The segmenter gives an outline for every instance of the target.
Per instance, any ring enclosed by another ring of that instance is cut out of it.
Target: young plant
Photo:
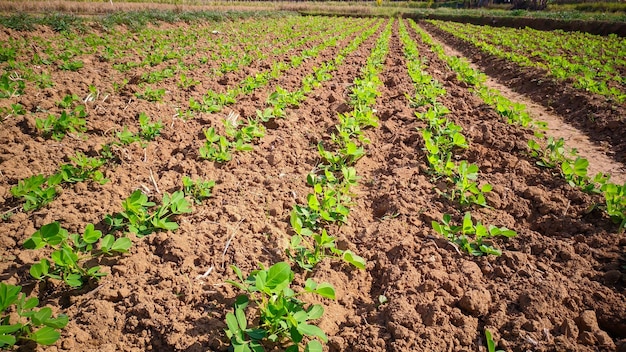
[[[166,91],[164,88],[160,89],[154,89],[149,86],[146,86],[143,92],[137,92],[135,95],[137,98],[146,100],[152,102],[158,102],[162,101],[164,96],[165,96]]]
[[[109,180],[105,178],[102,172],[97,169],[106,164],[107,160],[103,158],[96,158],[88,157],[82,153],[78,152],[75,156],[69,159],[76,165],[68,164],[60,165],[60,170],[57,175],[60,175],[62,182],[69,183],[83,182],[90,179],[101,184],[106,184]]]
[[[49,203],[56,198],[57,192],[56,185],[60,182],[57,182],[58,177],[51,181],[43,175],[39,174],[19,181],[17,185],[12,187],[10,191],[13,196],[17,198],[23,198],[25,202],[22,209],[25,211],[35,210],[40,208]]]
[[[88,260],[103,254],[126,253],[131,246],[130,238],[124,237],[116,239],[111,235],[106,235],[103,239],[101,231],[95,229],[93,224],[87,224],[83,234],[69,234],[67,230],[63,229],[58,222],[53,222],[42,227],[24,242],[25,249],[40,249],[48,246],[55,250],[51,254],[51,260],[43,259],[39,262],[32,265],[29,272],[33,278],[41,280],[47,277],[63,281],[71,287],[80,287],[89,279],[98,279],[107,274],[100,271],[100,266],[88,267]],[[100,244],[101,250],[96,249],[98,241]]]
[[[183,186],[183,192],[185,196],[189,196],[195,200],[196,204],[201,204],[203,200],[208,198],[212,195],[211,193],[212,189],[215,185],[215,181],[194,180],[187,176],[183,176],[182,180]]]
[[[205,144],[199,149],[199,154],[201,158],[216,162],[225,162],[229,161],[233,158],[230,153],[230,144],[226,138],[217,134],[212,126],[206,130],[204,132],[206,140]]]
[[[607,183],[600,187],[606,201],[605,210],[614,222],[619,223],[619,232],[622,233],[626,227],[626,184],[622,185],[619,185],[611,183]]]
[[[451,216],[445,213],[441,224],[435,221],[432,222],[432,226],[435,231],[443,236],[451,242],[456,244],[463,250],[472,255],[479,256],[492,254],[498,256],[503,252],[488,243],[483,242],[484,239],[488,239],[493,237],[502,236],[509,238],[516,236],[517,233],[504,227],[499,228],[491,225],[487,228],[480,222],[474,224],[468,211],[463,218],[463,224],[460,226],[451,225]],[[472,235],[476,238],[473,240],[468,236]]]
[[[78,106],[76,109],[68,114],[66,111],[63,111],[60,116],[48,115],[47,119],[36,119],[36,128],[42,132],[44,136],[53,138],[58,141],[62,140],[67,133],[74,133],[86,131],[86,122],[85,118],[87,114],[84,106]]]
[[[163,127],[162,121],[151,122],[150,117],[143,112],[139,114],[139,120],[140,128],[139,137],[145,141],[153,141],[156,137],[160,135],[160,132]]]
[[[118,230],[124,230],[135,234],[139,237],[145,236],[160,230],[173,231],[178,229],[178,224],[169,218],[173,216],[192,212],[190,203],[186,200],[182,191],[177,191],[172,194],[165,193],[162,200],[162,204],[155,209],[154,212],[150,212],[150,208],[156,206],[156,203],[148,201],[148,197],[139,190],[137,190],[121,204],[125,211],[112,215],[106,215],[105,221],[113,231]]]
[[[458,195],[460,204],[464,206],[475,204],[485,207],[487,207],[486,200],[484,194],[492,190],[492,186],[489,184],[484,184],[483,186],[479,187],[475,180],[477,179],[479,170],[478,166],[474,164],[470,164],[464,160],[459,163],[459,164],[453,179],[456,187],[451,189],[450,198],[454,201]]]
[[[19,342],[26,341],[33,341],[41,345],[53,345],[60,337],[60,331],[67,325],[69,320],[67,316],[62,314],[53,317],[51,308],[47,307],[36,309],[40,302],[37,297],[27,298],[25,294],[20,292],[23,287],[0,283],[0,349],[10,349]]]
[[[83,61],[79,60],[69,61],[71,60],[65,60],[67,61],[63,61],[59,66],[59,69],[69,71],[77,71],[82,68],[84,67],[84,65]]]
[[[299,351],[299,347],[305,336],[312,338],[307,344],[305,350],[312,351],[321,351],[322,345],[317,339],[327,342],[327,336],[320,328],[310,322],[323,316],[324,308],[319,304],[307,306],[297,298],[304,293],[314,293],[326,298],[335,299],[335,292],[333,287],[327,283],[318,284],[311,279],[307,279],[303,291],[297,293],[290,287],[294,278],[294,273],[286,262],[280,262],[267,269],[261,265],[260,269],[252,271],[248,277],[244,280],[241,270],[235,266],[230,266],[238,277],[239,282],[229,280],[228,283],[246,292],[246,295],[239,297],[235,305],[235,313],[228,313],[226,317],[227,328],[226,333],[229,338],[235,351],[264,351],[261,342],[266,339],[274,343],[279,343],[287,345],[285,351],[290,352]],[[249,329],[245,311],[251,301],[255,304],[258,311],[258,327],[254,329]]]
[[[0,75],[0,98],[9,98],[21,95],[24,93],[25,83],[23,79],[14,73],[12,74],[8,72]]]
[[[496,350],[496,344],[493,339],[492,334],[489,329],[485,329],[485,337],[486,339],[488,352],[506,352],[503,350]]]

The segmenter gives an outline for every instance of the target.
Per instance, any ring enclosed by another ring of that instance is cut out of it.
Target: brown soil
[[[90,82],[109,82],[111,68],[95,59],[79,73],[53,72],[57,87],[14,98],[32,112],[24,117],[12,118],[0,125],[0,211],[16,206],[8,191],[18,180],[36,173],[51,174],[62,161],[77,150],[91,154],[123,125],[135,125],[139,111],[163,119],[167,128],[144,150],[136,144],[121,150],[122,164],[107,169],[108,184],[81,183],[65,189],[60,197],[41,210],[27,214],[19,212],[0,224],[0,279],[25,286],[25,291],[71,318],[57,345],[40,349],[48,351],[227,351],[224,319],[239,292],[223,281],[235,278],[228,265],[235,264],[245,272],[286,259],[284,252],[291,234],[288,215],[294,203],[303,203],[307,193],[306,174],[319,163],[315,143],[330,136],[338,113],[346,109],[347,91],[374,46],[374,36],[347,58],[330,80],[314,91],[298,108],[289,109],[287,117],[272,124],[252,152],[235,154],[232,162],[222,165],[198,159],[198,149],[203,142],[203,128],[222,125],[221,121],[231,110],[246,118],[261,108],[276,84],[293,91],[312,67],[334,57],[348,39],[252,95],[244,97],[221,113],[200,115],[188,121],[176,119],[173,106],[186,104],[178,94],[169,94],[165,103],[153,103],[113,94],[107,100],[91,103],[87,139],[65,138],[61,143],[41,138],[33,126],[38,106],[51,106],[67,92],[86,96]],[[519,236],[507,241],[495,240],[504,253],[501,257],[471,257],[458,251],[430,228],[445,212],[460,220],[458,208],[435,191],[438,187],[424,171],[426,163],[418,128],[422,128],[404,94],[414,92],[405,64],[396,26],[381,80],[384,84],[377,105],[381,127],[368,131],[367,155],[355,165],[361,178],[348,225],[332,229],[342,248],[349,248],[367,259],[367,270],[359,271],[341,263],[325,261],[310,276],[335,285],[337,301],[322,300],[327,311],[319,324],[329,336],[329,351],[485,351],[484,328],[490,329],[502,349],[517,351],[613,351],[626,344],[626,278],[620,260],[625,251],[626,237],[599,209],[591,207],[602,199],[577,191],[549,171],[539,168],[524,152],[532,131],[501,123],[496,113],[482,104],[428,48],[420,43],[420,53],[429,59],[429,73],[443,83],[448,93],[441,101],[451,110],[449,117],[462,126],[471,146],[461,157],[481,166],[480,180],[494,185],[487,202],[494,208],[472,210],[475,219],[516,230]],[[21,243],[42,225],[58,219],[69,231],[78,232],[90,221],[102,228],[102,217],[121,210],[121,202],[136,188],[146,189],[157,202],[165,191],[179,190],[183,174],[217,181],[213,196],[188,215],[177,217],[181,228],[173,233],[157,233],[135,241],[130,254],[102,263],[111,274],[81,291],[70,291],[56,282],[35,283],[27,269],[42,253],[23,250]],[[171,92],[179,91],[174,79],[161,85]],[[218,82],[202,82],[202,90],[218,88]],[[389,301],[379,303],[381,294]]]

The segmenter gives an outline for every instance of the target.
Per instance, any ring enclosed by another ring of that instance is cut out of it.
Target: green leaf
[[[98,230],[95,230],[94,225],[90,223],[86,225],[85,230],[83,236],[83,240],[87,243],[92,244],[98,241],[102,236],[102,232]]]
[[[495,352],[495,343],[493,340],[491,332],[487,329],[485,329],[485,335],[487,343],[487,346],[488,352]]]
[[[293,279],[294,274],[289,264],[285,262],[279,262],[270,267],[267,275],[266,286],[273,290],[275,292],[281,291],[290,284]]]
[[[121,237],[116,240],[115,241],[111,247],[110,246],[111,250],[112,251],[120,253],[126,253],[132,246],[132,242],[130,238],[126,237]]]
[[[227,313],[226,317],[226,321],[228,329],[234,336],[238,336],[241,334],[241,330],[238,324],[238,321],[236,316],[232,313]]]
[[[22,288],[18,286],[9,285],[4,283],[0,283],[0,312],[4,312],[6,308],[13,304],[18,299],[18,295]]]
[[[21,329],[24,326],[21,324],[14,324],[12,325],[0,325],[0,334],[4,334],[11,333],[15,332]]]
[[[237,319],[238,324],[240,328],[240,329],[245,330],[247,327],[247,321],[244,310],[242,309],[236,309],[235,311],[235,315]]]
[[[39,299],[36,297],[31,297],[24,302],[21,307],[23,311],[28,311],[36,307],[39,303]]]
[[[110,252],[112,246],[115,240],[115,238],[113,235],[109,234],[105,235],[100,242],[100,246],[102,251],[106,253]]]
[[[331,284],[327,283],[322,283],[317,286],[315,292],[323,297],[331,299],[335,299],[335,292],[334,288]]]
[[[57,318],[49,319],[43,323],[46,324],[44,325],[57,329],[61,329],[65,327],[68,324],[69,320],[68,316],[63,314],[60,314]]]
[[[36,263],[31,266],[29,271],[32,277],[39,280],[45,277],[49,272],[50,264],[49,266],[49,261],[45,259],[43,259],[38,263]]]
[[[321,328],[317,327],[317,326],[304,323],[297,325],[297,330],[303,335],[312,336],[320,338],[322,341],[327,342],[327,339],[328,340],[326,335]]]
[[[60,337],[60,333],[53,328],[46,326],[30,334],[29,337],[32,340],[42,345],[51,345],[55,343]]]
[[[292,345],[288,347],[285,350],[285,352],[298,352],[299,350],[297,345]]]
[[[7,335],[0,333],[0,348],[1,348],[5,346],[13,346],[16,342],[16,337],[11,335]],[[22,326],[20,324],[18,328]]]
[[[82,279],[81,275],[77,274],[71,274],[64,278],[64,280],[69,286],[74,287],[79,287],[83,285]]]
[[[324,310],[323,306],[319,304],[314,304],[316,305],[311,306],[308,311],[307,314],[307,318],[311,320],[318,319],[323,315],[324,311]]]
[[[317,340],[311,340],[306,346],[304,352],[321,352],[323,351],[323,347],[321,343]]]
[[[43,307],[45,308],[42,308],[38,311],[34,313],[31,317],[32,322],[34,326],[38,326],[43,325],[45,321],[46,321],[52,316],[52,312],[51,308],[47,307]]]
[[[359,269],[365,269],[366,265],[366,260],[363,258],[355,254],[351,251],[347,250],[343,252],[343,254],[342,259],[348,263]]]

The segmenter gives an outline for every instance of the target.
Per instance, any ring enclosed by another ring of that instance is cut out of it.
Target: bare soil
[[[267,132],[252,152],[235,154],[231,162],[221,165],[199,159],[197,150],[203,143],[202,129],[220,125],[229,112],[251,117],[277,85],[292,91],[299,87],[301,78],[322,62],[332,58],[350,38],[283,76],[280,80],[219,113],[201,115],[187,121],[175,118],[174,106],[185,104],[174,79],[162,83],[170,93],[163,103],[150,103],[125,93],[91,103],[86,138],[66,138],[60,142],[40,138],[34,126],[38,106],[50,106],[67,92],[85,96],[92,82],[110,82],[112,69],[94,58],[80,73],[52,72],[57,86],[14,98],[32,112],[23,117],[11,118],[0,125],[0,212],[16,206],[8,190],[20,179],[38,173],[51,174],[64,159],[78,150],[91,155],[123,125],[135,125],[139,111],[164,120],[163,134],[144,150],[136,144],[121,150],[122,164],[107,168],[105,176],[112,180],[108,184],[82,183],[64,189],[61,196],[45,208],[28,214],[19,212],[0,224],[0,278],[5,282],[24,285],[26,291],[71,318],[58,343],[41,351],[227,351],[224,319],[239,292],[223,281],[236,278],[228,266],[234,264],[247,273],[260,263],[268,265],[287,259],[285,253],[290,236],[289,213],[294,204],[303,203],[309,190],[305,177],[319,162],[315,143],[329,138],[340,112],[345,111],[349,86],[365,63],[376,39],[372,37],[350,56],[329,81],[313,91],[299,107],[288,109],[287,117],[267,126]],[[419,44],[420,54],[428,58],[430,74],[443,83],[448,93],[442,101],[451,111],[449,117],[462,127],[471,147],[459,157],[480,165],[480,179],[495,186],[487,199],[492,208],[473,210],[474,216],[485,223],[515,229],[517,238],[494,241],[504,255],[477,258],[461,253],[432,230],[430,222],[449,212],[458,221],[462,216],[455,205],[436,193],[441,184],[431,182],[418,128],[424,128],[404,94],[415,92],[407,70],[396,26],[381,80],[384,84],[376,106],[381,126],[368,131],[367,155],[355,165],[361,178],[348,224],[331,230],[345,247],[368,259],[367,269],[360,271],[338,262],[325,261],[309,276],[335,285],[337,301],[322,300],[326,310],[318,325],[329,335],[328,351],[485,351],[484,328],[491,329],[501,349],[516,351],[624,351],[626,345],[626,277],[623,266],[626,236],[596,207],[602,200],[574,189],[556,175],[539,167],[526,154],[526,142],[534,132],[501,122],[497,114],[475,97],[425,45]],[[217,181],[213,196],[188,215],[178,217],[179,231],[154,234],[135,241],[130,254],[102,263],[111,274],[81,290],[70,291],[58,282],[36,283],[29,277],[28,268],[42,253],[23,250],[21,243],[41,226],[57,219],[69,230],[77,233],[90,221],[104,229],[103,216],[121,211],[121,202],[136,188],[146,189],[157,202],[163,193],[180,189],[183,174]],[[217,88],[220,82],[202,81],[202,90]],[[55,33],[40,34],[53,40]],[[579,116],[559,115],[570,120]]]

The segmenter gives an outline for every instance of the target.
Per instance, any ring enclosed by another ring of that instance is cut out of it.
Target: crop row
[[[360,27],[345,27],[337,36],[327,36],[318,44],[309,49],[305,49],[298,54],[294,55],[289,58],[289,63],[278,61],[274,62],[269,69],[257,73],[253,76],[248,76],[239,82],[238,86],[232,87],[222,93],[211,90],[204,94],[201,102],[191,98],[189,102],[190,112],[185,113],[188,115],[194,112],[218,112],[225,106],[234,104],[240,95],[251,94],[256,90],[267,85],[271,80],[275,80],[284,74],[287,70],[301,66],[305,60],[315,58],[325,49],[329,47],[338,45],[339,42],[361,29]],[[278,110],[272,112],[272,117],[281,117],[281,112]],[[274,98],[280,100],[281,97]]]
[[[381,84],[376,74],[381,70],[387,51],[393,21],[389,21],[371,53],[367,64],[362,70],[362,76],[354,81],[350,102],[354,109],[351,113],[339,116],[340,124],[335,126],[340,135],[330,138],[335,145],[335,151],[326,150],[320,140],[318,146],[321,162],[307,177],[307,183],[313,188],[313,192],[308,194],[306,205],[294,205],[290,218],[293,234],[287,254],[295,265],[310,272],[324,257],[341,259],[361,269],[365,268],[365,260],[349,250],[341,250],[335,246],[336,238],[328,233],[327,226],[331,224],[341,225],[347,221],[352,194],[349,189],[359,181],[353,165],[364,153],[363,148],[356,145],[363,141],[361,128],[378,125],[372,107],[376,100],[376,87]],[[261,341],[265,339],[287,345],[286,351],[298,351],[304,336],[311,338],[305,347],[304,351],[322,351],[322,345],[316,338],[326,342],[328,336],[310,321],[321,317],[324,311],[323,306],[319,304],[307,306],[296,298],[301,293],[315,293],[326,298],[335,299],[334,287],[327,283],[318,284],[310,278],[306,280],[303,292],[295,293],[290,287],[295,276],[288,262],[280,262],[267,269],[263,267],[250,273],[246,280],[237,266],[232,267],[240,282],[228,282],[245,291],[247,295],[238,297],[233,313],[226,314],[227,334],[235,351],[263,351]],[[354,50],[379,27],[375,26],[361,35],[335,58],[334,62],[340,64],[348,53]],[[254,300],[259,310],[257,328],[248,328],[246,309],[250,300]],[[311,77],[318,83],[331,77],[317,81],[316,75]]]
[[[429,21],[434,25],[451,34],[471,43],[486,52],[497,57],[504,58],[525,67],[541,67],[548,71],[550,75],[562,80],[571,79],[575,87],[611,98],[620,103],[626,101],[626,82],[624,78],[626,71],[626,44],[623,39],[616,36],[596,36],[588,34],[557,31],[539,31],[528,28],[522,29],[489,27],[440,21]]]
[[[409,75],[413,81],[416,91],[415,95],[411,100],[412,105],[426,111],[416,113],[416,117],[426,123],[426,127],[420,131],[424,142],[429,171],[434,181],[442,179],[447,183],[446,191],[439,191],[441,195],[458,205],[460,210],[466,210],[461,226],[451,225],[452,215],[444,214],[442,223],[433,221],[432,226],[436,231],[450,241],[456,244],[463,250],[473,255],[477,256],[489,254],[500,255],[501,251],[489,244],[483,243],[484,239],[500,236],[509,237],[516,236],[515,232],[503,227],[485,226],[480,222],[473,224],[470,208],[475,205],[487,207],[485,194],[492,190],[492,186],[487,183],[480,184],[477,179],[480,173],[478,166],[460,158],[456,151],[470,148],[466,138],[462,133],[462,128],[446,117],[450,111],[437,99],[447,93],[443,86],[425,71],[426,65],[420,58],[417,46],[408,33],[403,21],[400,21],[399,34],[404,50]],[[469,236],[475,236],[474,240]]]
[[[332,27],[322,19],[306,19],[299,22],[293,18],[280,21],[264,21],[263,26],[259,26],[259,21],[244,21],[237,27],[233,24],[218,23],[214,26],[198,25],[191,30],[181,29],[160,29],[147,28],[137,33],[117,31],[100,36],[95,34],[81,35],[66,33],[62,35],[63,40],[49,40],[36,36],[16,39],[8,38],[0,53],[0,59],[4,71],[0,78],[0,97],[9,97],[24,93],[26,82],[32,82],[39,88],[51,87],[55,84],[51,74],[54,68],[69,71],[80,71],[85,65],[83,56],[94,55],[102,62],[125,74],[127,78],[113,84],[113,90],[118,91],[136,76],[140,77],[139,82],[154,83],[177,74],[181,75],[180,86],[185,89],[199,83],[197,75],[193,80],[194,72],[208,64],[212,69],[212,76],[237,70],[253,61],[265,58],[264,52],[270,52],[274,55],[279,55],[325,35]],[[186,57],[197,57],[198,52],[203,55],[195,62],[190,62]],[[309,29],[320,32],[319,36],[307,36]],[[254,28],[265,28],[259,31]]]
[[[264,136],[263,124],[275,118],[284,118],[286,107],[297,107],[315,87],[332,78],[332,72],[336,70],[338,66],[342,64],[346,56],[355,50],[370,36],[378,29],[380,23],[358,34],[351,43],[340,50],[336,57],[323,63],[317,67],[313,67],[311,72],[303,78],[300,88],[293,91],[288,91],[278,86],[274,90],[267,98],[265,109],[257,110],[255,118],[248,117],[247,122],[242,124],[238,119],[237,115],[231,114],[224,121],[225,136],[217,133],[213,126],[204,131],[206,142],[198,151],[201,158],[217,162],[226,162],[232,160],[231,151],[249,151],[254,147],[249,143]],[[212,101],[209,105],[209,111],[217,111],[227,104],[234,104],[236,95],[243,93],[249,94],[268,83],[269,78],[276,79],[280,73],[292,67],[285,66],[271,71],[258,73],[253,77],[244,78],[245,85],[229,90],[226,94],[228,100]],[[323,46],[335,44],[344,37],[352,34],[353,30],[348,30],[340,38],[332,37],[318,46],[309,50],[304,55],[308,58],[317,55]],[[292,57],[291,63],[294,68],[302,62],[304,57]],[[223,95],[216,94],[218,98]]]
[[[545,123],[532,120],[525,107],[521,104],[512,102],[504,97],[496,90],[488,88],[485,83],[486,77],[483,73],[470,67],[469,62],[464,59],[446,55],[441,45],[435,43],[425,31],[413,23],[413,27],[420,35],[423,41],[455,72],[460,80],[475,88],[474,92],[486,103],[494,108],[508,123],[517,124],[526,127],[534,127],[536,140],[528,140],[528,154],[536,159],[538,166],[557,169],[561,175],[571,186],[576,187],[587,193],[604,195],[605,202],[601,207],[613,221],[619,225],[618,231],[623,232],[626,226],[626,184],[621,185],[610,182],[610,175],[599,173],[595,175],[588,175],[587,169],[590,161],[576,155],[576,151],[566,147],[563,138],[557,139],[546,136],[543,132]]]

